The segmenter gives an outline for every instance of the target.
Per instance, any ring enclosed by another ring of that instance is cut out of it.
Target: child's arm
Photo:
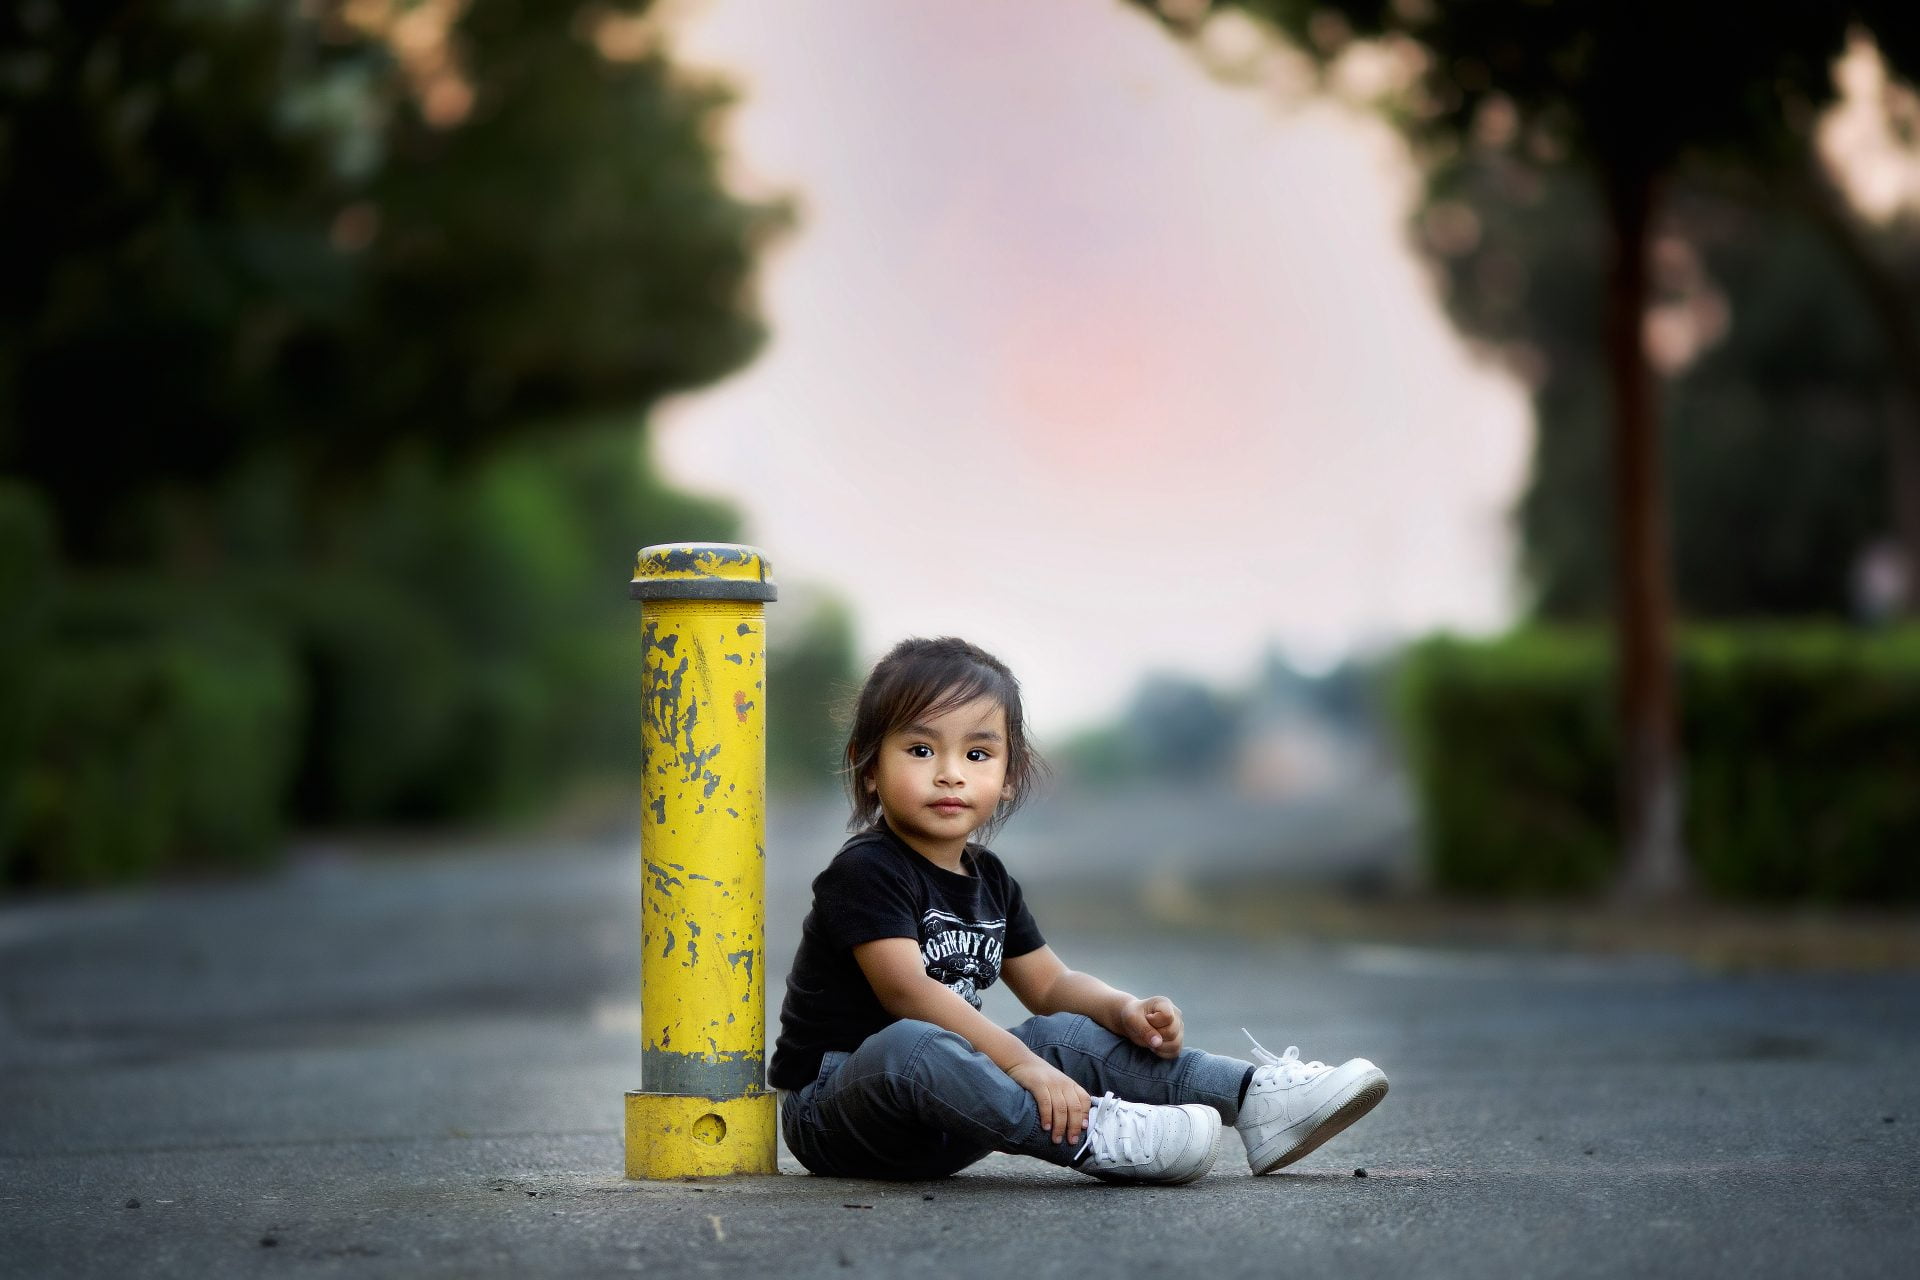
[[[1011,990],[1031,1012],[1041,1015],[1058,1012],[1081,1013],[1116,1034],[1153,1051],[1156,1055],[1169,1060],[1180,1054],[1185,1026],[1179,1009],[1164,995],[1142,999],[1112,987],[1090,974],[1068,969],[1050,947],[1045,946],[1003,962],[1002,975]]]
[[[852,953],[884,1010],[898,1018],[923,1020],[959,1034],[1035,1098],[1042,1124],[1050,1130],[1054,1141],[1078,1142],[1084,1133],[1090,1100],[1085,1091],[1069,1077],[1047,1063],[1013,1035],[993,1023],[958,994],[927,975],[917,941],[909,938],[886,938],[855,946]]]

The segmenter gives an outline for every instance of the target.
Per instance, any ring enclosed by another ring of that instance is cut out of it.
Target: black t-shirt
[[[980,993],[998,979],[1002,958],[1030,953],[1045,944],[1019,888],[996,855],[981,846],[967,845],[963,858],[972,875],[951,873],[920,856],[883,825],[852,837],[813,883],[813,899],[788,981],[769,1079],[775,1089],[800,1089],[812,1081],[826,1051],[849,1051],[896,1019],[883,1008],[852,954],[854,947],[877,939],[903,937],[917,940],[927,974],[980,1008]]]

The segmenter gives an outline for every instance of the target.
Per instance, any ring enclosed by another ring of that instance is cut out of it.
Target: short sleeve
[[[813,882],[814,910],[826,941],[834,947],[848,949],[882,938],[919,938],[921,906],[913,879],[882,844],[862,844],[841,852]]]
[[[1018,883],[995,857],[994,864],[1005,883],[1006,927],[1004,954],[1008,957],[1017,957],[1037,950],[1046,944],[1035,919],[1026,905],[1023,892]]]

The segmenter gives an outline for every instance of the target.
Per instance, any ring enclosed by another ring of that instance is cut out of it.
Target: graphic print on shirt
[[[969,921],[947,912],[929,908],[924,913],[921,924],[921,951],[926,974],[958,994],[977,1010],[982,1003],[979,993],[997,981],[1004,946],[1005,920]]]

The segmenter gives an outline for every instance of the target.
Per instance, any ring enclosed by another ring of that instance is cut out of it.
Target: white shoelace
[[[1287,1083],[1294,1083],[1310,1079],[1328,1069],[1327,1065],[1318,1061],[1301,1062],[1297,1046],[1289,1046],[1283,1054],[1277,1056],[1268,1051],[1243,1027],[1243,1032],[1252,1044],[1256,1060],[1266,1066],[1276,1069]]]
[[[1122,1104],[1112,1092],[1092,1100],[1085,1140],[1075,1155],[1076,1160],[1092,1149],[1091,1163],[1104,1166],[1123,1161],[1129,1164],[1144,1163],[1149,1118],[1145,1108]]]

